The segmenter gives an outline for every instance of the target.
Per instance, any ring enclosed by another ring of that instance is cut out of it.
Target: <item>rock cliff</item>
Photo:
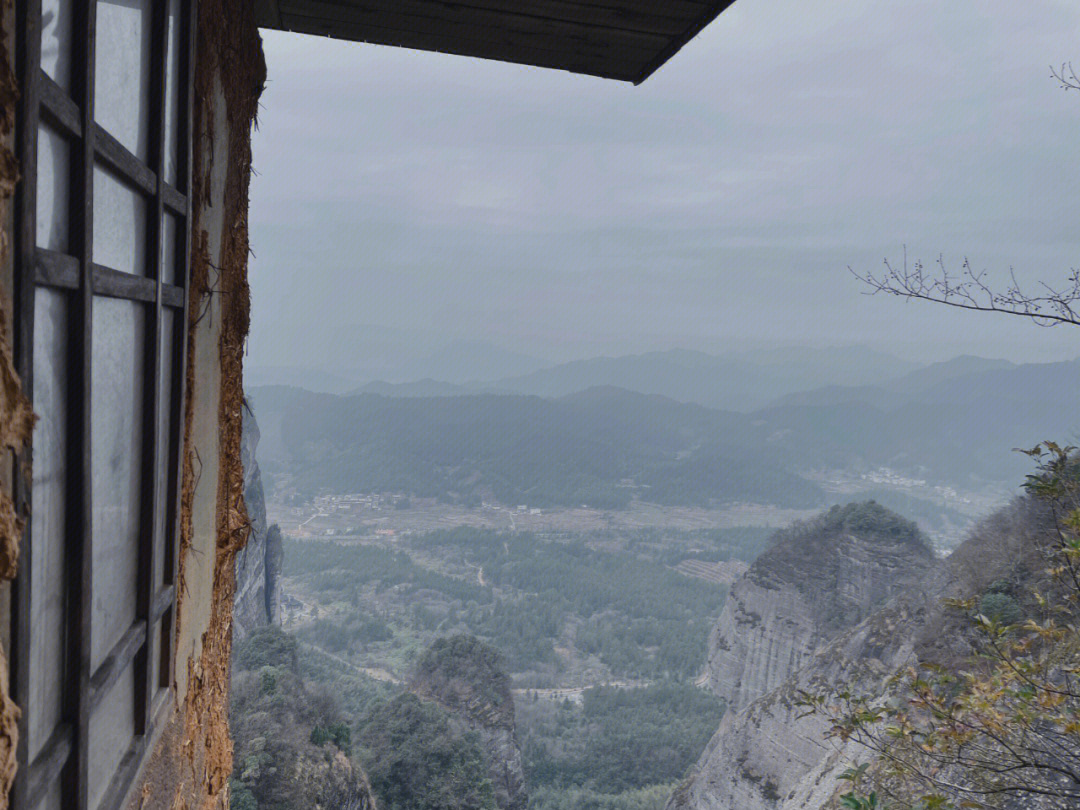
[[[233,630],[236,640],[242,639],[257,627],[279,623],[279,577],[283,552],[280,532],[277,526],[267,526],[263,486],[255,452],[260,438],[259,428],[251,409],[244,404],[241,455],[244,472],[244,497],[252,527],[252,532],[245,547],[238,552],[236,560],[236,593],[234,603]]]
[[[835,607],[812,618],[785,618],[781,612],[796,606],[829,604],[827,594],[806,596],[806,586],[793,586],[802,565],[818,576],[818,588],[830,585],[819,565],[784,540],[758,561],[768,563],[768,581],[756,562],[747,576],[754,581],[733,588],[729,603],[733,616],[719,623],[714,640],[732,645],[723,657],[714,656],[713,678],[716,688],[739,702],[735,711],[728,712],[691,775],[670,798],[667,810],[817,810],[829,805],[838,792],[838,774],[856,762],[868,760],[866,749],[825,739],[826,720],[806,713],[798,704],[799,690],[816,691],[823,686],[846,687],[863,694],[886,694],[888,678],[899,668],[919,661],[953,662],[968,653],[958,616],[942,607],[942,599],[977,594],[1000,579],[1025,580],[1038,569],[1037,508],[1028,501],[1020,501],[980,525],[966,542],[947,559],[931,565],[928,556],[912,551],[908,565],[901,563],[905,555],[898,546],[890,566],[904,583],[888,587],[877,565],[845,565],[831,569],[844,574],[832,586],[837,592]],[[760,610],[771,590],[761,583],[768,582],[785,595],[773,595],[771,603],[781,641],[773,643],[764,632],[749,635],[759,640],[736,644],[728,634],[744,611]],[[889,544],[856,532],[840,549],[853,560],[865,559],[872,547],[887,553]],[[783,641],[801,627],[808,636]],[[888,601],[874,609],[873,594]],[[786,655],[775,655],[775,648],[792,650]]]
[[[502,669],[496,652],[473,637],[461,635],[436,641],[421,659],[409,686],[410,690],[419,697],[442,706],[451,716],[479,737],[498,806],[501,810],[524,810],[527,804],[523,764],[516,733],[514,707],[509,678]]]
[[[731,588],[723,611],[710,637],[708,669],[710,687],[726,702],[729,712],[737,711],[781,684],[834,635],[866,618],[874,609],[921,577],[932,564],[932,554],[915,526],[872,502],[835,507],[820,517],[778,533],[773,544]]]

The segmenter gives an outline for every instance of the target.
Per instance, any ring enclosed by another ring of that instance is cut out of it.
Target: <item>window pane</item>
[[[91,666],[95,670],[113,646],[129,628],[136,616],[136,585],[140,521],[142,436],[145,346],[145,304],[119,299],[95,297],[93,304],[93,344],[91,374],[92,442],[92,550],[93,588]]]
[[[40,810],[63,810],[61,782],[57,779],[49,788],[45,798],[39,806]]]
[[[36,213],[36,240],[38,246],[61,252],[69,252],[69,220],[70,144],[61,134],[48,125],[39,125],[38,143],[38,179]]]
[[[168,0],[168,51],[166,63],[165,122],[165,154],[164,175],[166,182],[174,186],[178,185],[177,179],[179,155],[179,118],[181,102],[180,93],[181,83],[179,73],[181,63],[180,54],[182,26],[181,21],[181,0]]]
[[[65,620],[65,564],[66,432],[68,381],[68,308],[66,294],[44,288],[37,288],[34,301],[33,404],[39,419],[34,430],[30,543],[32,551],[31,580],[31,626],[35,629],[29,640],[30,672],[49,676],[31,678],[28,687],[28,756],[33,760],[60,720],[63,696]]]
[[[149,100],[151,76],[151,0],[98,0],[96,25],[95,92],[95,120],[142,161],[148,162],[150,149]]]
[[[120,271],[146,276],[146,231],[148,211],[148,203],[144,196],[127,185],[106,168],[96,165],[94,169],[93,193],[94,197],[93,228],[93,262]]]
[[[71,85],[72,25],[73,23],[72,0],[42,0],[42,23],[41,66],[45,73],[70,93]]]
[[[151,696],[156,695],[159,688],[160,660],[161,627],[160,623],[153,625],[149,636],[149,641],[150,647],[149,651],[150,679],[148,685]]]
[[[157,477],[161,500],[155,522],[155,536],[156,558],[161,563],[155,575],[155,588],[163,586],[165,567],[172,564],[164,558],[169,503],[171,496],[168,489],[172,439],[171,420],[171,400],[175,389],[173,383],[174,369],[173,364],[175,335],[174,330],[175,312],[162,309],[162,321],[159,393],[160,409],[157,424],[157,438],[159,451]]]
[[[162,228],[162,282],[169,284],[177,285],[177,249],[178,223],[176,217],[167,213],[163,215]]]
[[[134,666],[129,666],[95,712],[90,721],[89,736],[91,743],[89,747],[89,808],[97,808],[123,757],[130,749],[134,736]]]

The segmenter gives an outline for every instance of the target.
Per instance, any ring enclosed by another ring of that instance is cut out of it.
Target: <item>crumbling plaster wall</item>
[[[176,636],[175,711],[130,801],[131,807],[179,810],[228,807],[227,781],[232,769],[232,749],[227,720],[228,685],[236,554],[246,542],[250,529],[243,499],[243,472],[241,463],[242,395],[242,356],[249,318],[247,207],[251,162],[250,136],[266,70],[250,0],[201,0],[198,5],[193,123],[192,191],[193,199],[184,440]]]
[[[17,506],[14,499],[15,477],[25,472],[16,460],[28,447],[34,423],[34,415],[14,366],[12,293],[14,288],[13,255],[12,246],[14,233],[13,197],[19,177],[19,167],[14,148],[16,107],[19,96],[14,63],[14,0],[0,0],[0,810],[6,810],[11,787],[17,771],[16,753],[20,712],[10,697],[8,661],[10,657],[11,581],[17,574],[21,541],[25,525],[25,515]]]

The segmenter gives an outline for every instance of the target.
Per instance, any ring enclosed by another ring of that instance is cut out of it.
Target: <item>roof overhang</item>
[[[255,0],[257,23],[263,28],[312,34],[339,39],[434,51],[557,69],[639,84],[644,81],[735,0],[580,0],[463,0],[456,2],[433,0]]]

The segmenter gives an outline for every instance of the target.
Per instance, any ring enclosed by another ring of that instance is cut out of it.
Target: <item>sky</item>
[[[864,344],[908,358],[939,359],[964,353],[1023,361],[1057,360],[1080,356],[1080,328],[1040,328],[1027,321],[870,296],[848,270],[878,270],[885,258],[944,259],[954,270],[966,258],[998,280],[1012,269],[1023,284],[1058,283],[1080,262],[1080,92],[1061,90],[1049,66],[1080,57],[1080,3],[1055,0],[739,0],[641,87],[517,65],[264,31],[269,79],[260,105],[250,211],[252,315],[248,367],[314,364],[333,369],[374,367],[459,342],[481,341],[550,361],[682,347],[721,353],[765,346]]]

